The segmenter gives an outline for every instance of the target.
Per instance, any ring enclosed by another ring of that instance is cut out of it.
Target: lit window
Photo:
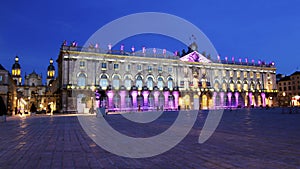
[[[254,73],[252,72],[250,72],[250,78],[253,78],[254,77]]]
[[[101,66],[102,70],[106,70],[107,68],[107,64],[106,63],[102,63],[102,64]]]
[[[131,80],[129,76],[126,76],[125,79],[125,87],[128,89],[132,88],[131,87]]]
[[[119,64],[114,64],[114,70],[118,70],[119,68]]]
[[[242,72],[238,71],[235,73],[237,74],[237,78],[240,78],[241,74],[241,73]]]
[[[80,68],[85,68],[85,61],[80,61]]]
[[[248,73],[247,72],[243,72],[244,79],[245,78],[249,77],[248,76]]]
[[[147,82],[147,86],[151,91],[153,88],[153,78],[152,77],[148,77]]]
[[[233,71],[230,71],[230,77],[233,77],[234,74]]]
[[[115,75],[113,79],[113,86],[115,89],[119,89],[120,82],[119,77],[118,75]]]
[[[173,80],[170,76],[168,79],[168,87],[169,89],[173,89]]]
[[[136,80],[136,88],[137,86],[140,90],[141,89],[143,84],[142,79],[143,78],[139,75]]]
[[[164,88],[163,87],[163,78],[161,77],[158,78],[157,87],[160,89]]]
[[[106,77],[106,75],[102,75],[100,81],[100,86],[104,89],[106,89],[108,85],[107,75]]]
[[[81,73],[78,77],[77,81],[77,85],[81,87],[84,87],[86,84],[86,75],[83,73]]]
[[[148,71],[152,71],[152,66],[148,66]]]
[[[226,77],[226,70],[222,70],[223,77]]]
[[[260,77],[260,73],[256,73],[256,78],[259,79]]]

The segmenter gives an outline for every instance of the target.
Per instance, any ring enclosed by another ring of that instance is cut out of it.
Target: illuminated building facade
[[[240,58],[237,62],[234,58],[222,60],[220,58],[213,60],[197,52],[197,46],[189,46],[193,50],[186,55],[181,57],[175,56],[168,56],[164,50],[160,55],[154,49],[152,55],[147,55],[145,47],[141,52],[125,52],[122,47],[120,51],[111,50],[110,46],[107,51],[96,47],[78,47],[77,44],[68,46],[64,43],[61,47],[60,53],[57,60],[58,64],[58,73],[59,85],[61,96],[61,109],[64,111],[73,111],[81,113],[89,113],[91,109],[101,106],[107,107],[109,111],[121,111],[161,109],[167,110],[188,109],[220,109],[232,107],[244,107],[275,106],[275,99],[277,94],[276,83],[276,69],[274,63],[267,64],[260,61],[258,63],[250,62],[246,59],[244,63]],[[98,91],[96,98],[95,97],[95,91]]]
[[[278,100],[279,106],[300,106],[300,71],[297,71],[295,72],[289,76],[282,77],[278,82]]]
[[[47,70],[47,79],[46,85],[43,84],[42,79],[42,75],[37,74],[35,71],[27,75],[25,73],[24,83],[22,83],[21,68],[19,61],[19,57],[17,55],[15,58],[15,62],[12,67],[11,76],[9,74],[5,76],[12,81],[10,84],[15,87],[9,91],[7,95],[12,97],[9,101],[8,111],[13,115],[18,113],[24,113],[29,112],[32,105],[34,104],[38,111],[47,111],[48,104],[51,104],[51,110],[54,111],[56,110],[56,104],[59,99],[59,94],[54,92],[58,91],[56,86],[52,84],[56,84],[55,75],[55,69],[53,65],[53,61],[54,60],[50,59],[50,63]]]

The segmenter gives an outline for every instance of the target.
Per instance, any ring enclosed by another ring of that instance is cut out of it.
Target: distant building
[[[300,71],[297,71],[292,74],[288,76],[286,76],[282,78],[278,81],[278,102],[280,106],[299,106],[300,100]]]
[[[13,90],[16,95],[14,103],[12,109],[15,114],[19,112],[24,113],[29,112],[30,108],[34,104],[38,111],[48,111],[47,108],[49,109],[49,105],[51,105],[51,111],[57,110],[56,107],[57,100],[59,100],[59,94],[54,92],[58,91],[52,88],[52,84],[55,83],[55,69],[53,65],[53,61],[54,60],[50,59],[50,64],[47,70],[47,81],[45,85],[43,84],[42,79],[42,75],[38,75],[35,71],[27,75],[25,75],[25,79],[23,85],[22,83],[21,70],[21,66],[19,62],[19,58],[17,55],[15,58],[15,62],[12,67],[12,74],[11,79],[15,86]]]
[[[110,48],[107,50],[91,47],[86,48],[75,45],[68,46],[64,43],[61,47],[60,53],[57,60],[58,64],[58,78],[60,93],[60,107],[63,111],[70,112],[88,113],[92,108],[104,106],[111,111],[144,110],[158,109],[171,110],[184,109],[188,110],[193,109],[214,109],[251,106],[255,107],[264,106],[276,106],[276,100],[277,91],[276,82],[276,69],[274,63],[267,64],[262,62],[257,63],[239,60],[229,59],[221,60],[220,58],[214,60],[199,53],[195,45],[189,46],[190,51],[180,58],[177,56],[168,56],[164,53],[160,54],[155,52],[151,55],[142,52],[138,53],[137,52],[115,51]],[[95,91],[98,91],[98,95],[95,99]]]
[[[12,114],[13,110],[13,109],[16,105],[16,86],[9,72],[0,64],[0,95],[4,101],[8,111],[8,115]]]

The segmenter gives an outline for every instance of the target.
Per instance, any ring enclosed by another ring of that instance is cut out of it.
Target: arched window
[[[163,78],[162,77],[158,77],[157,86],[159,89],[162,89],[164,84],[163,83]]]
[[[120,84],[120,80],[118,75],[115,75],[113,78],[113,88],[118,89],[119,89]]]
[[[248,91],[248,85],[247,81],[244,81],[244,84],[243,89],[246,91]]]
[[[128,89],[132,88],[131,87],[131,80],[129,76],[127,76],[129,75],[125,76],[125,87]]]
[[[255,83],[252,81],[250,85],[250,90],[254,90],[255,88]]]
[[[147,80],[147,85],[148,89],[152,90],[153,88],[153,78],[152,77],[148,77]]]
[[[219,91],[219,82],[217,81],[215,81],[214,85],[214,89],[217,91]]]
[[[80,87],[84,87],[86,84],[86,75],[84,73],[80,73],[77,79],[77,85]]]
[[[235,81],[231,80],[229,85],[230,91],[234,91],[234,82]]]
[[[240,91],[242,90],[242,86],[241,81],[238,81],[237,84],[237,90]]]
[[[168,87],[169,89],[173,89],[173,81],[172,77],[169,77],[168,80]]]
[[[260,90],[261,86],[260,82],[257,82],[256,89],[259,90]]]
[[[107,75],[103,74],[102,76],[101,74],[100,85],[103,89],[106,89],[108,85],[108,82]]]
[[[137,75],[136,82],[136,88],[137,86],[140,90],[141,89],[143,85],[142,78],[140,75],[138,77]]]

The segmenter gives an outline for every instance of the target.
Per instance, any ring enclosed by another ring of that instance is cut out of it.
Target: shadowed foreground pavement
[[[121,157],[110,153],[104,150],[93,142],[86,134],[83,130],[76,116],[35,116],[24,119],[17,117],[9,117],[7,123],[0,123],[0,168],[6,169],[13,168],[39,168],[43,169],[50,168],[173,168],[282,168],[299,168],[300,164],[300,114],[281,114],[281,109],[260,110],[262,109],[251,110],[243,109],[241,110],[225,111],[220,124],[211,138],[203,144],[198,144],[198,137],[207,115],[207,112],[199,112],[197,120],[193,128],[185,139],[174,148],[160,155],[148,158],[140,159],[134,159]],[[155,121],[148,124],[140,124],[134,123],[125,119],[120,115],[109,115],[105,118],[116,130],[129,136],[136,137],[150,137],[160,133],[167,129],[172,123],[177,116],[175,112],[165,112],[160,118]],[[93,115],[87,118],[95,118]]]

